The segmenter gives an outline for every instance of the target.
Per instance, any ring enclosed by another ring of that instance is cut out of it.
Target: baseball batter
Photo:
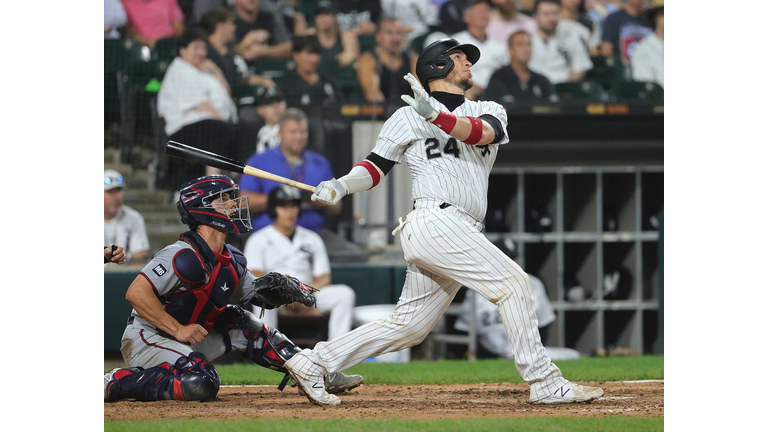
[[[403,291],[392,316],[360,327],[334,340],[317,344],[313,350],[303,350],[285,363],[285,367],[306,393],[310,401],[317,404],[338,405],[341,399],[323,390],[323,375],[353,366],[367,358],[417,345],[428,335],[461,286],[466,286],[497,305],[512,348],[516,369],[530,386],[530,403],[560,403],[592,401],[604,395],[602,389],[570,383],[548,357],[540,339],[529,278],[519,266],[490,242],[482,232],[489,174],[500,145],[508,143],[506,111],[496,103],[465,100],[463,92],[472,87],[471,66],[481,57],[477,47],[448,38],[434,42],[425,48],[417,62],[418,80],[410,74],[405,76],[415,96],[401,96],[409,106],[401,108],[386,121],[371,153],[340,179],[320,182],[312,199],[332,204],[349,194],[374,188],[396,163],[406,162],[412,172],[414,208],[393,232],[399,234],[408,268]]]
[[[128,289],[126,296],[133,308],[122,338],[121,351],[128,368],[110,370],[104,377],[104,399],[108,401],[130,398],[140,400],[204,400],[216,398],[221,379],[210,361],[234,349],[247,352],[250,359],[261,366],[284,372],[283,363],[299,351],[295,344],[275,329],[264,324],[243,307],[250,302],[269,307],[276,307],[258,300],[257,291],[262,287],[286,287],[302,296],[289,301],[305,300],[305,304],[312,304],[315,298],[302,292],[303,285],[297,280],[274,272],[257,279],[247,268],[247,262],[240,251],[224,242],[228,233],[248,232],[251,228],[247,197],[237,197],[238,186],[226,175],[214,175],[197,178],[182,185],[177,205],[182,221],[191,228],[178,241],[162,249],[143,269]],[[340,374],[328,386],[340,386],[361,381],[363,377]],[[239,304],[229,304],[229,298],[239,298]],[[287,375],[280,388],[287,382]]]

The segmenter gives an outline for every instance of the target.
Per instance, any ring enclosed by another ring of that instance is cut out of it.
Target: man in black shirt
[[[603,21],[602,32],[602,40],[600,48],[600,54],[604,56],[621,56],[624,63],[629,64],[632,50],[630,46],[634,44],[653,31],[641,23],[639,17],[645,9],[645,0],[624,0],[624,8],[611,14]]]
[[[510,60],[510,65],[501,68],[492,74],[484,96],[490,100],[503,104],[534,101],[553,101],[555,97],[552,85],[546,77],[530,70],[527,65],[531,57],[531,37],[526,31],[520,30],[509,36],[508,43],[508,49]]]
[[[235,0],[236,12],[235,22],[236,29],[235,34],[236,50],[246,61],[251,62],[259,58],[285,58],[290,56],[291,50],[290,34],[286,28],[282,18],[269,11],[259,7],[259,0]]]
[[[274,87],[275,83],[271,79],[257,75],[252,74],[243,58],[235,51],[234,44],[235,27],[234,22],[234,12],[226,8],[217,8],[207,12],[201,17],[200,25],[208,34],[208,56],[222,71],[232,90],[241,85]]]
[[[280,87],[285,96],[288,107],[303,108],[309,106],[326,105],[338,101],[341,94],[336,83],[318,72],[318,66],[320,59],[321,46],[316,36],[301,36],[293,38],[293,48],[292,57],[296,68],[286,72],[280,83]]]

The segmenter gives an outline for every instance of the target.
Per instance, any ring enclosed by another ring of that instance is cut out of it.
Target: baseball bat
[[[166,154],[179,158],[232,172],[236,172],[270,180],[305,190],[314,193],[316,188],[303,183],[267,172],[242,163],[230,158],[204,150],[173,141],[168,141],[166,145]]]

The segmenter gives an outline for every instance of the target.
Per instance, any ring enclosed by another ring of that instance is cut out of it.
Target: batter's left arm
[[[401,96],[402,100],[409,104],[420,115],[456,139],[470,145],[485,145],[499,142],[504,136],[501,121],[490,115],[482,115],[478,117],[464,116],[456,116],[450,113],[436,110],[430,103],[428,95],[420,83],[410,72],[404,78],[410,84],[414,94],[413,97],[406,95]]]

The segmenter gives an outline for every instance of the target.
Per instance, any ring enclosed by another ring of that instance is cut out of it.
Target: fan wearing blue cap
[[[123,245],[125,252],[125,262],[129,264],[134,263],[145,263],[148,254],[149,242],[143,216],[137,211],[124,204],[124,197],[125,179],[120,173],[112,169],[106,169],[104,175],[104,245]]]

